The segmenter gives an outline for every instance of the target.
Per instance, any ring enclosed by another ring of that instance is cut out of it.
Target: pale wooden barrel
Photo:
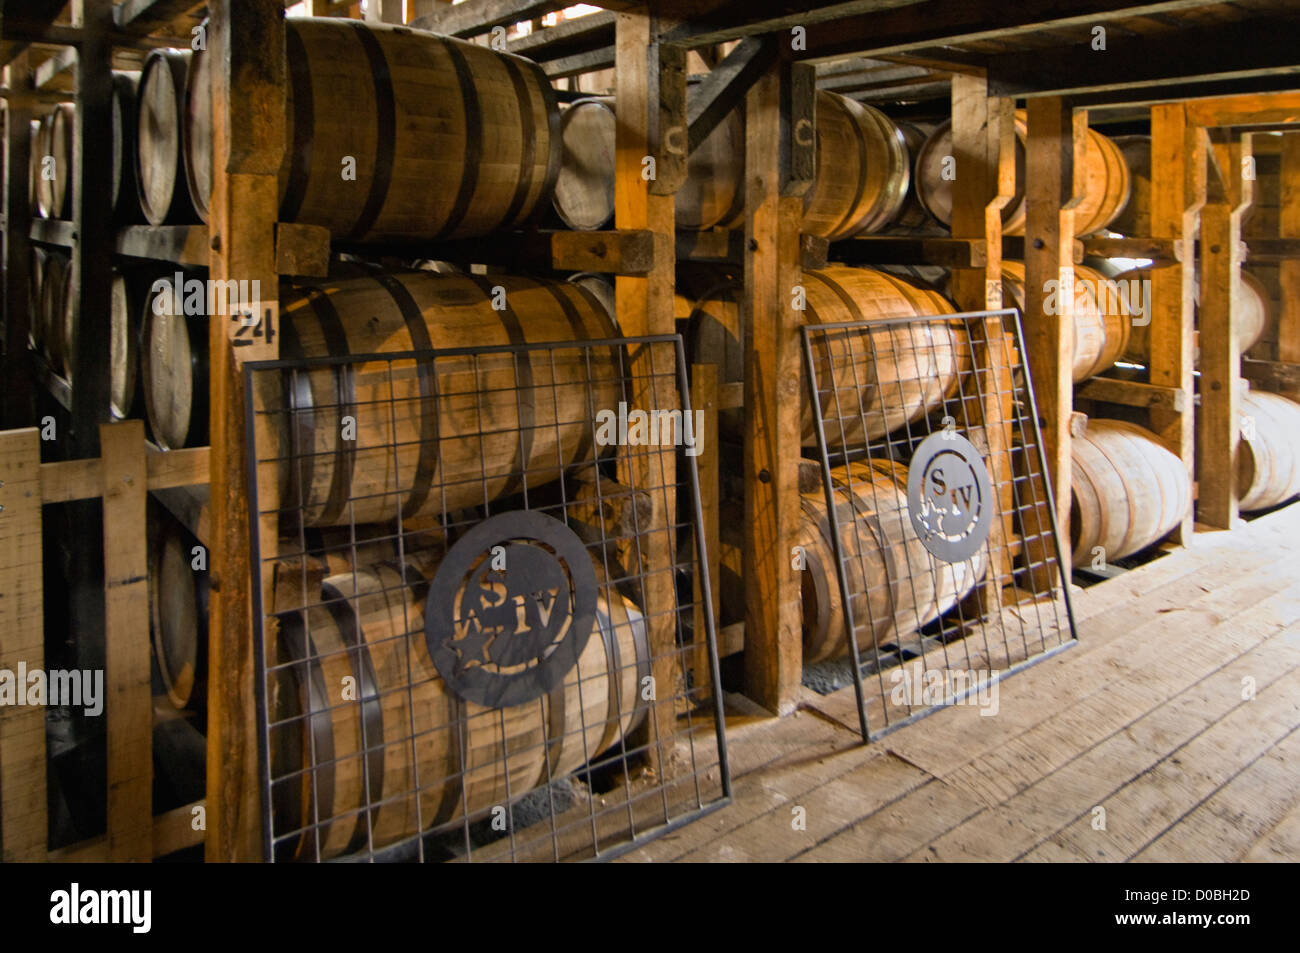
[[[29,181],[29,205],[33,218],[41,218],[45,217],[40,201],[40,191],[42,187],[40,173],[40,159],[44,152],[42,137],[44,133],[44,124],[41,119],[31,119],[30,124]]]
[[[151,535],[148,561],[150,629],[154,660],[168,701],[177,709],[184,709],[190,704],[203,661],[200,656],[201,629],[206,623],[200,604],[196,575],[193,569],[189,536],[171,520],[165,520]]]
[[[136,146],[139,194],[142,210],[150,225],[195,221],[195,212],[185,174],[184,117],[187,73],[192,55],[190,51],[154,50],[145,61],[138,86]]]
[[[282,641],[295,665],[282,669],[276,695],[283,724],[272,732],[273,774],[286,777],[274,794],[280,829],[299,830],[318,816],[321,858],[389,844],[425,829],[461,818],[474,818],[578,767],[614,746],[645,718],[646,705],[640,701],[639,680],[650,673],[650,652],[644,619],[636,607],[610,587],[598,601],[596,625],[577,664],[549,697],[503,709],[484,708],[449,693],[429,655],[425,635],[423,577],[434,569],[432,559],[409,558],[406,579],[392,563],[328,578],[321,588],[325,606],[282,616]],[[317,834],[308,827],[292,848],[297,857],[314,857]],[[347,677],[357,680],[357,700],[345,701],[330,689]]]
[[[70,187],[75,125],[75,108],[68,104],[57,104],[41,119],[36,152],[33,156],[37,209],[41,217],[66,220],[71,217],[72,192]],[[52,169],[53,178],[47,177],[46,169]],[[46,161],[53,158],[52,167]]]
[[[1192,504],[1191,479],[1180,459],[1146,429],[1123,421],[1090,419],[1084,436],[1072,439],[1072,501],[1070,530],[1074,564],[1090,564],[1094,547],[1103,548],[1107,562],[1135,553],[1163,537],[1179,524]]]
[[[389,364],[368,362],[300,371],[291,387],[282,433],[282,500],[298,507],[306,526],[381,521],[396,517],[400,500],[406,517],[459,509],[522,490],[524,469],[530,488],[557,479],[562,467],[596,459],[593,415],[603,409],[616,410],[622,394],[621,372],[613,346],[524,351],[516,362],[510,353],[439,358],[436,379],[431,365],[395,366],[390,392]],[[602,306],[578,286],[566,282],[499,276],[440,275],[420,272],[336,281],[305,282],[282,293],[282,356],[288,358],[381,353],[491,345],[612,339],[617,332]],[[345,441],[340,420],[345,415],[356,419],[356,441]],[[507,309],[494,310],[492,287],[505,288]]]
[[[136,222],[141,220],[142,214],[136,167],[138,123],[136,99],[140,73],[132,71],[114,71],[111,99],[111,120],[112,140],[111,167],[112,173],[111,200],[115,219],[122,222]]]
[[[1272,318],[1272,301],[1266,288],[1255,275],[1243,269],[1239,272],[1241,280],[1236,287],[1235,309],[1237,320],[1236,332],[1239,354],[1244,354],[1261,339]],[[1145,365],[1150,359],[1150,324],[1134,324],[1130,321],[1131,333],[1122,356],[1127,361]],[[1134,269],[1118,276],[1115,280],[1128,282],[1150,280],[1151,270]]]
[[[934,129],[933,124],[898,122],[897,126],[903,137],[908,157],[909,180],[904,199],[886,231],[891,234],[914,235],[930,235],[941,234],[942,230],[921,201],[917,191],[919,182],[915,164],[927,139]]]
[[[907,636],[958,604],[984,575],[988,557],[982,552],[963,562],[950,564],[931,557],[912,527],[906,494],[907,468],[884,461],[868,461],[834,469],[832,475],[855,627],[870,634],[858,642],[860,652]],[[805,663],[812,663],[850,653],[824,491],[802,493],[799,543],[805,550],[806,567],[801,574]]]
[[[110,412],[115,419],[128,419],[135,413],[139,388],[139,358],[141,339],[143,296],[139,281],[133,276],[117,273],[112,278],[109,315],[110,330],[109,343],[109,392]]]
[[[287,88],[285,157],[280,172],[280,220],[326,226],[335,238],[354,240],[446,239],[477,236],[527,223],[551,195],[559,168],[559,119],[554,90],[535,62],[459,40],[403,28],[337,18],[291,18],[286,21]],[[200,211],[207,210],[211,190],[211,123],[203,105],[210,96],[209,53],[196,55],[187,115],[190,174]],[[355,159],[355,180],[344,179],[344,157]]]
[[[585,272],[572,275],[567,280],[575,284],[593,297],[605,311],[613,325],[617,328],[616,296],[614,283],[611,276],[595,273]]]
[[[616,122],[611,98],[589,98],[575,101],[561,112],[560,127],[561,153],[560,167],[552,200],[555,211],[569,228],[587,230],[600,228],[612,219],[614,208],[615,161],[614,155]]]
[[[970,353],[964,328],[943,320],[886,324],[887,319],[952,314],[953,306],[939,293],[878,270],[832,265],[823,270],[804,272],[805,319],[808,324],[873,321],[882,323],[865,335],[859,331],[813,335],[813,349],[818,368],[819,395],[828,446],[862,445],[928,415],[956,390],[960,374],[970,366]],[[739,286],[725,283],[698,301],[691,318],[692,362],[718,364],[720,384],[741,383],[744,378],[744,333]],[[808,397],[801,393],[804,404],[802,435],[804,446],[816,445],[816,431]],[[719,426],[733,433],[743,421],[743,412],[722,412]]]
[[[1253,427],[1243,427],[1243,437],[1239,448],[1237,480],[1240,510],[1249,511],[1272,507],[1300,494],[1300,404],[1281,395],[1252,390],[1243,395],[1239,408],[1242,417],[1251,419]]]
[[[29,322],[28,339],[29,349],[40,353],[44,346],[45,322],[43,308],[43,282],[46,270],[47,254],[43,248],[34,244],[29,244],[29,269],[28,302]]]
[[[65,373],[64,333],[65,313],[70,305],[72,273],[70,258],[63,254],[51,252],[47,256],[46,265],[41,285],[41,314],[42,328],[41,335],[44,342],[45,355],[52,369],[59,373]]]
[[[1129,197],[1129,173],[1122,153],[1111,139],[1089,128],[1084,145],[1084,156],[1080,169],[1082,198],[1075,211],[1075,233],[1080,236],[1088,235],[1105,227],[1117,216]],[[953,177],[944,175],[946,167],[958,171],[945,161],[953,156],[951,122],[946,122],[936,128],[923,148],[917,162],[917,175],[920,180],[918,192],[924,205],[934,217],[945,224],[951,224]],[[1027,209],[1025,198],[1025,146],[1028,134],[1024,111],[1019,111],[1015,120],[1016,194],[1003,210],[1003,233],[1010,235],[1024,235]]]
[[[908,149],[897,125],[878,109],[833,92],[817,91],[817,144],[816,179],[805,200],[803,231],[834,240],[882,230],[901,211],[910,180]]]
[[[154,441],[164,450],[206,444],[208,429],[208,318],[205,314],[187,315],[176,310],[184,301],[154,285],[144,297],[140,365],[147,417]],[[168,276],[165,281],[174,284],[174,277]]]
[[[1074,266],[1073,351],[1072,380],[1077,383],[1094,376],[1109,368],[1124,355],[1130,346],[1133,324],[1133,315],[1125,313],[1124,301],[1117,298],[1114,288],[1102,274],[1086,266]],[[1003,290],[1023,314],[1025,306],[1025,267],[1023,262],[1003,259],[1002,268]]]
[[[744,177],[745,133],[743,106],[731,111],[688,157],[686,179],[675,195],[675,219],[677,227],[685,229],[734,228],[743,224],[745,196]]]
[[[1151,237],[1151,167],[1150,158],[1151,136],[1132,135],[1113,138],[1113,142],[1120,151],[1129,170],[1131,187],[1129,197],[1109,226],[1112,230],[1129,237]]]

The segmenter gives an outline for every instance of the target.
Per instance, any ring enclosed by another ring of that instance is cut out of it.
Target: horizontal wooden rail
[[[1075,396],[1079,398],[1142,408],[1157,408],[1180,413],[1185,412],[1190,405],[1188,393],[1182,389],[1103,377],[1095,377],[1076,387]]]
[[[43,503],[59,503],[102,496],[103,490],[103,468],[100,458],[40,464],[41,497]],[[164,452],[151,447],[146,454],[148,491],[207,484],[209,479],[209,447],[176,450]]]
[[[195,808],[201,808],[206,812],[206,799],[201,799],[193,803],[179,807],[153,818],[153,857],[162,857],[185,848],[202,844],[205,834],[203,829],[194,828]],[[106,836],[99,836],[68,846],[51,851],[46,858],[51,862],[72,862],[99,863],[108,860],[108,846]]]

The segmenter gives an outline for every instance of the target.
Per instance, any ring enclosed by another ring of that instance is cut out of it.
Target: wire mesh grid
[[[254,553],[265,854],[268,860],[576,860],[610,858],[722,806],[730,797],[707,562],[700,557],[699,494],[693,457],[674,446],[693,437],[681,341],[676,335],[414,351],[246,364],[253,537],[267,520],[275,523],[276,552]],[[711,664],[697,665],[696,633],[703,627]],[[638,408],[660,429],[648,432]]]
[[[1037,413],[1026,368],[1019,316],[1011,310],[807,325],[801,331],[822,480],[818,491],[803,494],[806,558],[803,586],[806,662],[846,655],[858,664],[851,665],[860,725],[864,737],[876,737],[944,705],[961,702],[985,704],[998,679],[1074,642],[1074,627]]]

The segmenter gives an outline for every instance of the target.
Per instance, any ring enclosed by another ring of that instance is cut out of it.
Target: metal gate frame
[[[537,351],[555,351],[567,349],[585,351],[590,369],[590,352],[597,348],[617,348],[624,386],[637,375],[627,370],[632,348],[671,345],[674,351],[677,405],[684,414],[690,414],[690,391],[683,342],[680,334],[474,346],[249,362],[243,365],[246,437],[248,447],[249,511],[256,668],[256,711],[259,752],[259,780],[264,860],[275,861],[267,659],[266,606],[263,592],[258,467],[269,458],[259,459],[256,420],[267,412],[258,410],[255,401],[255,377],[265,374],[290,375],[307,370],[373,362],[386,363],[391,371],[394,363],[410,362],[435,368],[440,359],[504,354],[514,354],[517,373],[519,354]],[[698,473],[694,456],[684,455],[689,484],[683,478],[679,459],[677,482],[658,488],[665,494],[689,488],[690,519],[699,585],[698,593],[709,660],[711,705],[699,711],[712,711],[717,759],[701,767],[695,765],[694,742],[690,743],[692,770],[681,777],[689,781],[693,776],[696,807],[671,817],[665,824],[636,831],[633,823],[634,836],[601,850],[598,839],[594,855],[586,861],[603,861],[616,858],[729,805],[732,800],[732,785],[727,752],[716,626],[703,527]],[[415,842],[420,859],[424,860],[423,842],[429,835],[445,829],[454,829],[461,821],[455,820],[408,835],[396,844],[337,858],[341,861],[401,859],[402,850]],[[682,634],[681,618],[694,607],[683,600],[673,585],[673,609],[678,637]],[[701,777],[716,767],[718,795],[706,800],[701,796]],[[692,643],[678,649],[684,672],[689,666],[685,659],[696,651]],[[667,785],[678,778],[659,776],[656,780],[667,805]],[[679,506],[685,502],[678,493],[677,527],[683,524]],[[372,810],[367,792],[362,814]],[[667,376],[653,369],[653,360],[649,376]],[[514,859],[513,832],[509,859]],[[688,698],[698,687],[684,689]],[[517,390],[528,386],[515,381]],[[397,534],[402,533],[399,513]],[[699,640],[700,633],[693,633],[693,642]],[[684,733],[693,739],[693,728]],[[552,806],[552,829],[556,817]]]
[[[1020,313],[1014,308],[831,323],[805,324],[800,328],[810,402],[815,426],[821,475],[844,620],[846,640],[850,649],[852,674],[860,731],[864,742],[874,741],[893,731],[961,701],[970,691],[950,697],[938,704],[921,707],[901,719],[890,722],[886,708],[886,725],[873,731],[869,723],[862,671],[865,665],[857,640],[857,626],[853,618],[852,597],[841,534],[845,524],[838,517],[830,458],[812,338],[829,332],[864,332],[903,325],[962,322],[966,328],[974,378],[978,388],[980,370],[970,330],[975,323],[995,318],[1012,327],[1023,378],[1023,390],[1012,380],[1012,399],[1023,394],[1030,419],[1026,422],[1024,412],[1013,411],[1010,423],[1024,436],[1027,422],[1031,426],[1036,460],[1045,495],[1060,591],[1070,636],[998,672],[996,682],[1074,646],[1078,641],[1068,580],[1065,576],[1053,486],[1047,470],[1038,411],[1029,367],[1026,359]],[[882,438],[890,463],[895,463],[890,436],[905,427],[911,437],[911,424],[907,421]],[[988,561],[986,572],[995,571],[987,538],[982,546]],[[855,450],[867,459],[877,442],[873,440]],[[847,448],[834,451],[847,464],[852,449]],[[874,644],[878,676],[884,671],[879,666],[879,644]],[[1004,518],[1000,501],[994,512],[993,520]],[[987,641],[986,618],[982,616],[978,621]],[[866,412],[860,410],[861,426],[866,434]],[[1013,517],[1024,509],[1014,505]],[[1032,474],[1028,481],[1032,489],[1034,481]],[[904,664],[900,649],[899,664]]]

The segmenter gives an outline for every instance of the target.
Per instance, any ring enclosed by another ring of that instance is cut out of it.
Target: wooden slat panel
[[[100,426],[100,440],[102,448],[105,598],[107,757],[107,813],[108,859],[114,861],[146,861],[152,859],[152,709],[150,667],[148,574],[145,527],[146,521],[147,476],[143,422],[135,420]]]
[[[41,439],[35,428],[0,433],[0,634],[0,669],[17,675],[21,663],[29,670],[44,669],[43,575],[39,460]],[[47,840],[45,710],[43,706],[0,705],[0,828],[4,862],[45,860]],[[17,684],[16,691],[26,693],[26,684]]]

